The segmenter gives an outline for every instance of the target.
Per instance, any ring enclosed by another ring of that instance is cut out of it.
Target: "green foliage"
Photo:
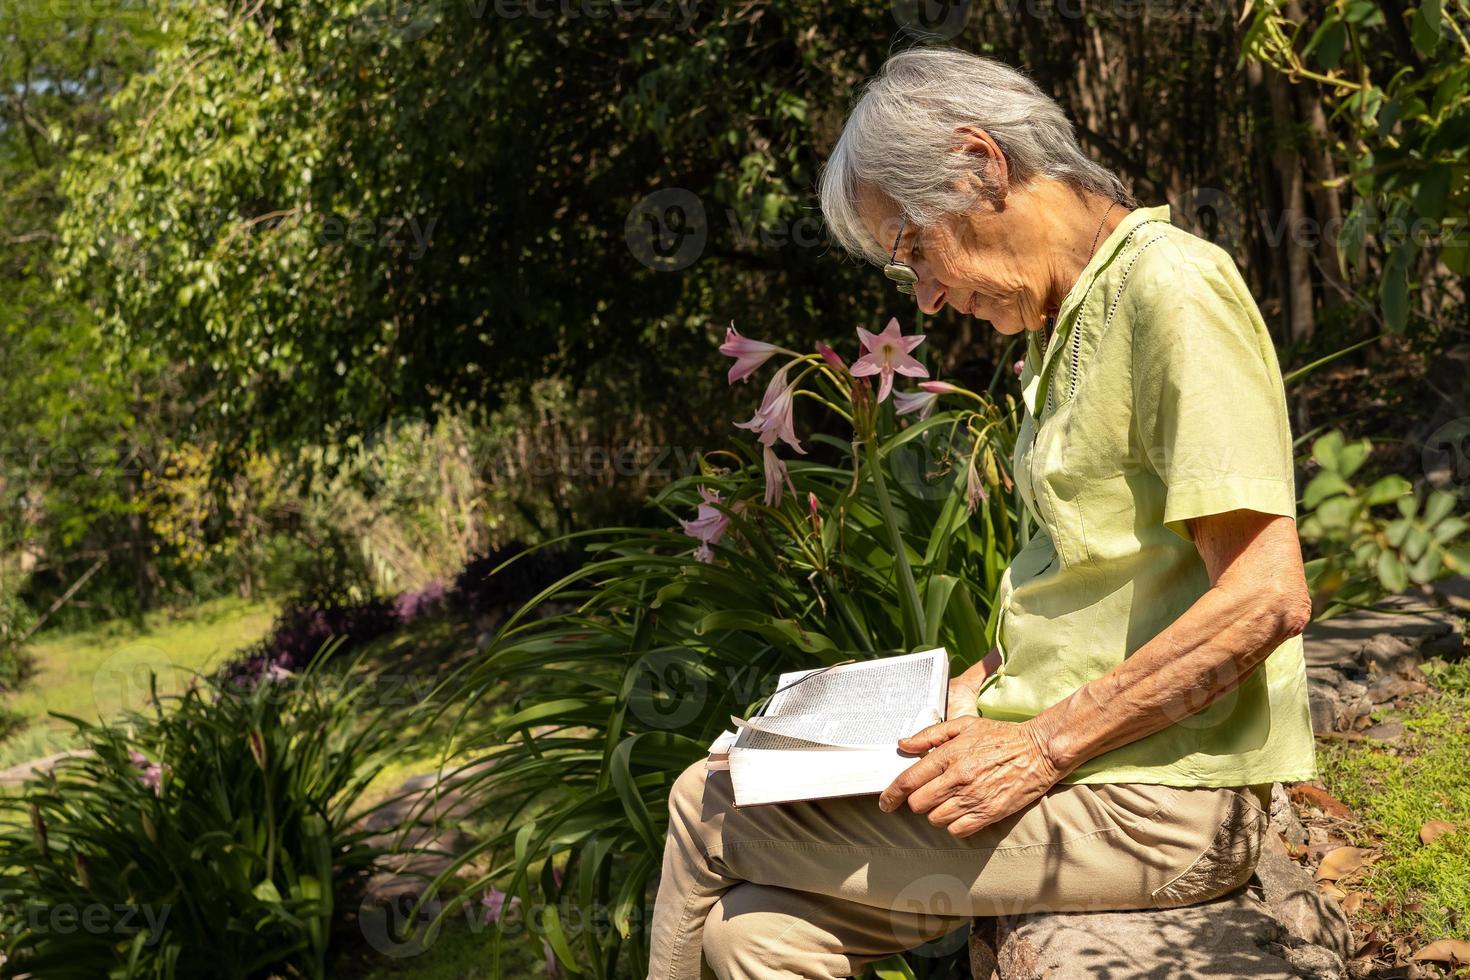
[[[854,77],[824,65],[825,33],[794,49],[789,38],[808,23],[833,28],[832,12],[808,3],[784,2],[754,20],[725,8],[699,8],[697,45],[659,16],[507,17],[479,5],[438,2],[403,9],[353,0],[275,1],[245,11],[193,2],[169,8],[151,72],[137,76],[114,103],[110,141],[77,152],[62,184],[68,207],[59,227],[65,283],[94,299],[112,336],[188,368],[188,393],[202,399],[227,452],[260,440],[315,439],[330,428],[369,432],[391,413],[430,416],[443,399],[465,408],[495,405],[506,380],[541,377],[549,363],[574,381],[601,385],[624,373],[684,401],[681,354],[707,339],[711,305],[736,312],[762,307],[788,332],[818,309],[852,311],[857,293],[876,294],[882,283],[836,268],[820,246],[765,247],[755,231],[779,229],[802,217],[818,157],[805,107],[815,97],[840,105]],[[686,188],[703,201],[713,232],[703,258],[676,276],[639,264],[624,237],[633,204],[657,187]],[[839,15],[876,52],[891,31],[884,10]]]
[[[1444,288],[1470,272],[1470,72],[1470,11],[1462,0],[1423,0],[1417,6],[1350,0],[1311,5],[1269,0],[1255,5],[1242,49],[1299,84],[1320,85],[1335,141],[1332,152],[1348,171],[1332,182],[1331,189],[1348,188],[1353,196],[1340,228],[1326,230],[1338,237],[1339,274],[1346,277],[1350,266],[1366,295],[1375,298],[1386,328],[1403,333],[1413,315],[1429,309],[1432,321],[1448,300]]]
[[[789,486],[769,504],[759,447],[708,454],[701,473],[676,481],[656,498],[670,522],[698,511],[700,519],[728,521],[701,561],[689,536],[674,529],[617,528],[579,533],[592,557],[586,567],[543,592],[503,626],[488,649],[448,684],[465,713],[483,714],[479,699],[505,681],[534,681],[538,689],[486,737],[456,744],[454,753],[490,752],[496,764],[470,781],[486,813],[504,814],[487,841],[491,867],[466,893],[492,882],[530,907],[556,912],[528,917],[527,926],[565,962],[592,976],[643,975],[647,890],[661,853],[670,783],[725,726],[771,690],[778,672],[944,644],[961,669],[985,656],[994,637],[989,604],[1016,543],[1008,480],[999,466],[1014,438],[1015,403],[962,392],[960,408],[900,427],[891,402],[876,406],[865,381],[855,384],[810,354],[796,361],[810,381],[795,403],[825,410],[848,435],[808,434],[809,455],[786,462]],[[528,613],[549,598],[565,604],[569,611],[533,622]]]
[[[348,689],[309,672],[293,680],[241,690],[204,681],[175,697],[153,696],[152,710],[110,725],[69,719],[92,754],[65,759],[52,773],[28,782],[21,796],[0,802],[7,815],[0,841],[0,921],[8,970],[59,978],[194,976],[205,962],[215,975],[243,979],[274,967],[322,979],[330,927],[340,903],[374,866],[381,854],[360,824],[359,799],[394,747],[397,729],[384,711],[363,703],[364,686]]]
[[[108,118],[99,105],[145,63],[150,34],[146,16],[133,7],[17,4],[0,13],[5,42],[0,49],[0,210],[7,218],[0,235],[0,362],[6,367],[6,383],[0,387],[0,555],[8,577],[10,561],[19,552],[36,561],[43,595],[30,598],[42,610],[95,559],[71,554],[124,539],[131,513],[129,451],[154,420],[153,383],[133,384],[157,377],[143,358],[102,343],[85,301],[53,290],[55,223],[63,205],[56,186],[69,154],[81,143],[103,134]],[[119,548],[103,577],[119,569],[132,585],[139,567],[147,562],[146,549]]]
[[[1320,468],[1304,489],[1299,532],[1303,541],[1314,547],[1318,555],[1305,564],[1318,617],[1325,617],[1355,605],[1365,605],[1384,595],[1402,592],[1410,583],[1425,584],[1445,575],[1470,571],[1470,544],[1463,537],[1470,524],[1454,513],[1457,501],[1454,494],[1434,489],[1422,501],[1406,478],[1395,474],[1383,476],[1364,488],[1353,481],[1373,449],[1368,439],[1349,442],[1336,430],[1315,440],[1311,456]],[[1389,520],[1374,510],[1395,504],[1399,515]]]
[[[25,639],[34,623],[34,616],[21,598],[0,587],[0,694],[14,693],[33,671],[33,662],[23,648]],[[0,742],[24,725],[24,719],[7,707],[0,710]]]

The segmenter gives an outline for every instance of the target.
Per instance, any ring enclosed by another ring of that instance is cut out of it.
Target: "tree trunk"
[[[1277,327],[1275,339],[1279,345],[1283,335],[1288,334],[1290,319],[1286,298],[1289,294],[1289,278],[1284,255],[1273,240],[1270,216],[1281,214],[1280,186],[1271,167],[1271,146],[1268,132],[1261,121],[1267,117],[1269,100],[1264,77],[1265,67],[1257,61],[1247,61],[1246,74],[1252,98],[1251,118],[1255,121],[1251,128],[1252,154],[1258,174],[1256,186],[1261,196],[1257,213],[1263,217],[1250,228],[1255,261],[1251,264],[1260,271],[1262,298],[1268,306],[1271,299],[1275,299],[1280,311],[1273,319]]]
[[[1274,70],[1264,69],[1263,74],[1270,105],[1272,158],[1281,190],[1281,210],[1278,223],[1273,224],[1272,232],[1280,237],[1276,247],[1285,251],[1287,286],[1282,309],[1287,313],[1288,338],[1293,341],[1305,341],[1314,333],[1314,302],[1311,272],[1311,251],[1299,233],[1307,216],[1304,173],[1300,154],[1297,148],[1297,120],[1288,81]]]

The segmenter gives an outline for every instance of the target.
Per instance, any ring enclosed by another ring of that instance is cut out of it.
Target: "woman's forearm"
[[[1053,762],[1059,779],[1088,760],[1166,728],[1202,710],[1240,684],[1280,643],[1302,631],[1308,618],[1297,595],[1258,586],[1230,588],[1212,587],[1171,625],[1106,674],[1090,682],[1028,722],[1042,752]]]

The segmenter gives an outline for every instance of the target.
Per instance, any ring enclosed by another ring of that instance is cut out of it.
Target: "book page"
[[[801,681],[773,695],[764,713],[749,720],[732,719],[739,729],[734,749],[807,750],[822,746],[866,747],[890,745],[943,718],[948,669],[947,653],[940,647],[927,651],[815,671],[783,673],[777,687]]]

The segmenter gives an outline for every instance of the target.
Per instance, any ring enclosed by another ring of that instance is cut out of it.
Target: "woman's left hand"
[[[964,838],[1028,805],[1049,790],[1063,775],[1048,757],[1041,734],[1033,721],[1014,723],[965,716],[935,724],[897,743],[902,751],[928,753],[896,778],[879,797],[880,810],[893,811],[907,799],[911,811],[929,814],[930,823],[947,827],[952,836]]]

